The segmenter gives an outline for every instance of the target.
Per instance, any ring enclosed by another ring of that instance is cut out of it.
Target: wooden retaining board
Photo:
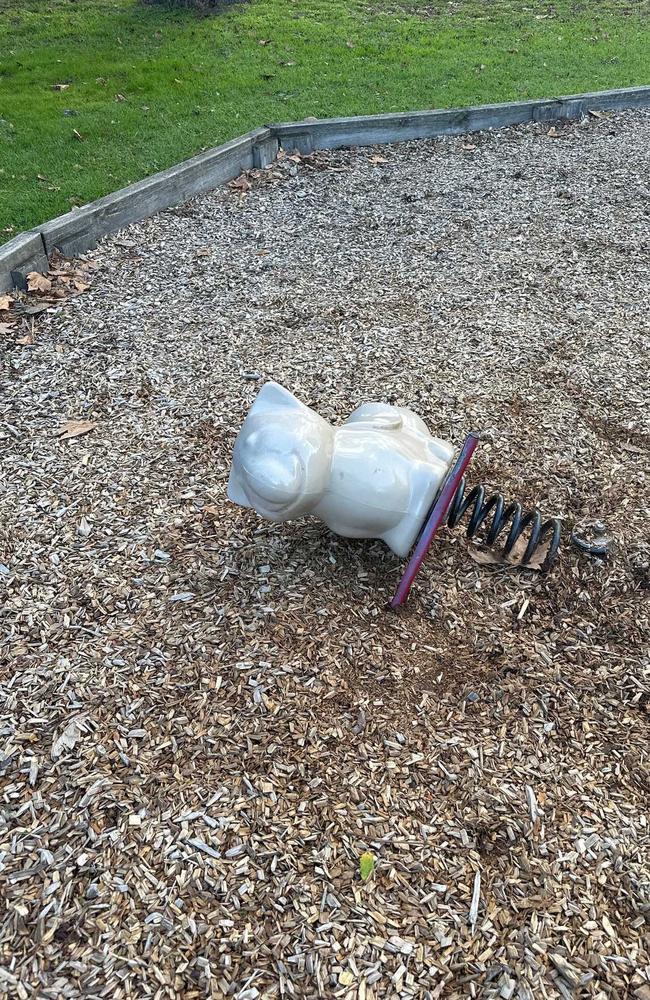
[[[650,86],[568,96],[555,99],[545,99],[400,114],[385,114],[373,116],[339,118],[280,124],[271,126],[282,147],[306,154],[315,149],[328,149],[379,144],[430,138],[445,135],[454,135],[539,121],[550,121],[579,118],[590,111],[629,110],[650,105]]]
[[[0,294],[11,290],[15,287],[24,288],[26,275],[32,271],[46,271],[48,267],[48,262],[41,233],[37,231],[28,231],[15,237],[0,247]]]

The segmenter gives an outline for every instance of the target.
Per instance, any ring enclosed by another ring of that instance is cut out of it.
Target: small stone
[[[85,894],[85,898],[90,900],[95,899],[99,896],[99,888],[96,883],[92,883],[88,885]]]

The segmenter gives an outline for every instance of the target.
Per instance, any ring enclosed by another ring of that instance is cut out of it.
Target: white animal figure
[[[227,495],[235,503],[255,509],[260,516],[278,523],[312,513],[340,535],[356,538],[380,537],[398,556],[408,555],[451,464],[453,445],[432,436],[423,421],[408,409],[380,403],[365,403],[354,411],[341,426],[335,428],[278,384],[270,381],[259,392],[236,439]]]

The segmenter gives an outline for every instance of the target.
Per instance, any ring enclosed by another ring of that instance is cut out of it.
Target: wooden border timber
[[[398,142],[447,135],[454,135],[533,122],[577,119],[591,111],[632,110],[650,105],[650,86],[645,86],[549,99],[545,99],[430,111],[320,120],[281,124],[271,126],[282,147],[307,154],[315,149],[328,149]]]
[[[56,249],[71,257],[94,247],[102,237],[228,182],[246,170],[268,166],[275,159],[279,146],[306,154],[314,150],[379,144],[460,134],[532,122],[579,118],[591,111],[631,110],[650,106],[650,85],[563,97],[429,111],[284,123],[258,129],[47,222],[33,230],[19,235],[0,247],[0,294],[24,283],[25,275],[32,270],[47,270],[47,257]]]
[[[39,231],[29,231],[18,235],[0,247],[0,294],[10,291],[15,287],[24,287],[26,275],[31,271],[46,271],[48,267],[48,259],[46,254],[42,237]]]

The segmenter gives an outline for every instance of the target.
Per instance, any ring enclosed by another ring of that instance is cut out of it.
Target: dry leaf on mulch
[[[0,334],[23,331],[21,336],[14,342],[20,346],[27,346],[34,342],[32,325],[35,316],[45,312],[52,306],[60,305],[63,300],[89,289],[91,285],[88,279],[95,266],[91,261],[69,259],[55,253],[52,257],[47,275],[36,271],[29,272],[26,276],[27,292],[18,291],[0,296],[0,311],[3,315],[0,325]]]
[[[237,178],[229,183],[229,187],[234,190],[244,193],[251,189],[252,185],[246,174],[242,174]]]
[[[28,274],[26,279],[27,283],[27,289],[29,292],[40,293],[46,293],[52,291],[52,284],[51,280],[39,272],[33,271]]]
[[[506,567],[513,567],[522,568],[521,561],[527,547],[529,539],[527,535],[523,535],[518,538],[509,554],[505,556],[502,548],[497,547],[491,548],[477,544],[469,544],[468,551],[470,557],[477,563],[481,565],[500,565]],[[550,547],[550,542],[546,541],[537,547],[531,558],[524,568],[538,571],[542,569]]]
[[[66,440],[78,437],[86,434],[93,430],[96,426],[96,422],[85,420],[68,420],[58,429],[57,434],[60,440]]]

